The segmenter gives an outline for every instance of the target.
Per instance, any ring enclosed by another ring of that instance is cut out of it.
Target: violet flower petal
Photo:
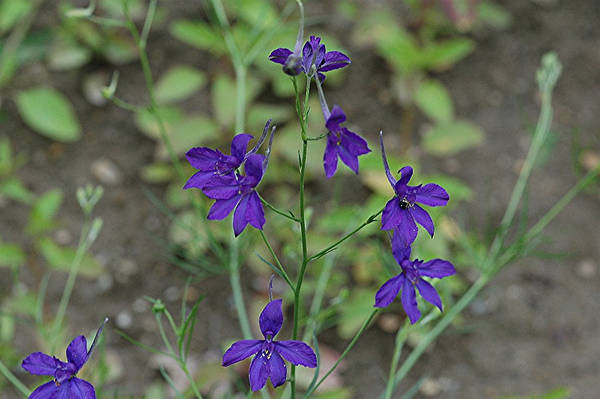
[[[287,374],[287,369],[285,364],[283,360],[277,352],[273,352],[268,360],[269,371],[270,377],[273,387],[277,387],[284,384],[286,380]]]
[[[241,195],[237,195],[227,199],[217,199],[210,209],[206,219],[213,220],[221,220],[228,216],[238,203],[240,201]]]
[[[222,366],[228,366],[243,360],[254,354],[259,352],[264,341],[262,340],[243,340],[235,342],[231,345],[223,355]]]
[[[87,342],[85,337],[82,335],[73,339],[66,349],[66,353],[67,359],[70,363],[74,364],[78,370],[84,365],[87,360]]]
[[[392,199],[387,202],[384,208],[381,219],[382,223],[381,230],[389,230],[393,229],[401,223],[401,214],[403,211],[400,207],[400,201],[395,195]]]
[[[238,183],[235,177],[230,175],[224,176],[216,175],[207,182],[202,189],[203,193],[208,197],[212,199],[227,199],[231,198],[237,194],[239,190]]]
[[[276,63],[283,65],[285,65],[286,62],[288,58],[292,53],[293,52],[289,49],[285,48],[279,48],[272,51],[269,56],[269,60]]]
[[[405,278],[404,274],[400,274],[390,279],[380,287],[376,294],[375,299],[375,307],[383,308],[389,306],[394,300],[397,296],[404,283]]]
[[[262,334],[267,338],[271,337],[275,337],[280,330],[283,323],[282,303],[282,299],[277,299],[268,303],[263,310],[260,315],[259,319],[259,323]]]
[[[433,286],[422,278],[417,279],[416,287],[423,298],[432,304],[436,306],[442,311],[442,301],[439,295]]]
[[[416,192],[416,201],[425,205],[432,206],[445,206],[449,200],[449,196],[445,189],[438,185],[433,183],[429,183],[419,188]]]
[[[245,170],[247,177],[251,177],[257,180],[255,186],[259,183],[262,178],[264,173],[263,166],[265,158],[262,154],[252,154],[247,157],[245,164]]]
[[[288,340],[286,341],[279,341],[275,342],[276,349],[286,360],[295,365],[300,365],[311,368],[315,368],[317,365],[316,355],[311,347],[302,341]]]
[[[420,266],[418,270],[420,275],[428,277],[437,278],[441,278],[456,274],[454,266],[448,261],[440,259],[434,259],[424,263]]]
[[[190,165],[199,170],[203,171],[214,170],[216,162],[220,159],[220,155],[224,155],[218,151],[205,147],[194,147],[186,152],[185,156],[188,161]]]
[[[389,182],[393,189],[394,188],[396,184],[396,180],[393,176],[390,170],[388,162],[385,151],[383,139],[383,133],[384,132],[380,131],[380,144],[384,169]]]
[[[234,234],[236,237],[240,235],[247,225],[248,224],[247,215],[248,207],[248,203],[249,195],[243,195],[236,208],[234,213],[233,222]]]
[[[240,163],[244,160],[248,144],[253,137],[252,135],[243,133],[242,134],[238,134],[232,139],[231,146],[231,155],[238,159]]]
[[[331,178],[335,173],[337,169],[338,158],[337,147],[335,141],[335,137],[328,138],[323,158],[323,162],[324,166],[325,174],[327,178]]]
[[[342,128],[341,141],[341,145],[348,149],[349,152],[355,155],[362,155],[371,152],[365,139],[364,139],[359,135],[353,132],[346,128]]]
[[[248,223],[257,229],[262,230],[265,223],[265,219],[263,206],[261,201],[256,191],[252,191],[248,196],[247,208],[246,213],[246,219]]]
[[[350,58],[344,54],[338,51],[330,51],[325,54],[323,64],[319,67],[319,71],[324,72],[342,68],[348,66],[351,62]]]
[[[358,159],[358,155],[351,153],[346,146],[345,147],[343,141],[342,144],[337,147],[337,151],[339,156],[343,163],[349,167],[355,174],[358,174],[359,164]]]
[[[197,188],[202,189],[207,183],[211,178],[215,176],[215,171],[199,171],[190,177],[186,183],[183,188],[186,189],[193,188]]]
[[[267,359],[264,355],[260,354],[255,356],[251,363],[249,371],[249,376],[250,386],[252,391],[258,391],[264,387],[269,376],[269,367]]]
[[[418,233],[418,229],[414,219],[408,210],[399,209],[398,215],[399,224],[395,227],[394,231],[394,235],[399,234],[398,239],[399,239],[398,243],[403,242],[405,247],[410,246],[414,242],[416,238]]]
[[[420,318],[421,314],[417,305],[415,288],[407,277],[404,281],[402,289],[401,300],[404,309],[409,318],[412,325]]]
[[[340,124],[346,120],[346,116],[341,107],[334,105],[332,109],[329,117],[328,117],[325,125],[328,130],[334,132],[340,130]]]
[[[399,234],[394,233],[394,235],[392,238],[392,252],[395,259],[400,266],[404,260],[410,260],[411,250],[411,246],[406,246],[404,238]]]
[[[30,373],[36,375],[49,375],[53,376],[55,372],[58,367],[64,364],[64,363],[57,359],[41,352],[35,352],[26,357],[22,362],[21,367]]]
[[[398,183],[406,186],[412,177],[413,173],[413,168],[410,166],[404,166],[404,167],[400,169],[399,173],[401,177],[398,182]]]
[[[416,204],[411,207],[409,211],[416,222],[423,226],[432,238],[434,235],[434,224],[430,216],[427,211],[426,211],[421,207]]]
[[[96,396],[94,388],[90,383],[84,380],[77,378],[73,378],[64,385],[68,385],[68,391],[70,392],[70,396],[66,396],[65,398],[72,399],[96,399]]]
[[[40,386],[33,391],[27,399],[51,399],[53,395],[57,390],[57,387],[54,381],[50,381]]]

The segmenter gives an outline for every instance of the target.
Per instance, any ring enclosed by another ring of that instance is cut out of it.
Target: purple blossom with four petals
[[[216,176],[234,176],[235,172],[250,155],[255,153],[265,140],[271,121],[272,120],[268,120],[261,136],[254,147],[246,153],[248,144],[253,137],[252,135],[243,133],[235,136],[232,141],[231,146],[231,155],[227,155],[216,149],[212,149],[205,147],[195,147],[186,152],[186,157],[191,166],[199,170],[195,174],[190,177],[184,186],[184,189],[195,188],[202,189],[205,184],[212,178]]]
[[[257,391],[264,387],[269,377],[275,388],[286,382],[287,370],[283,358],[295,365],[300,365],[314,369],[317,365],[316,355],[310,346],[303,342],[294,340],[282,341],[274,341],[275,337],[281,329],[283,323],[282,300],[278,299],[269,302],[260,314],[259,323],[261,331],[265,339],[261,340],[243,340],[235,342],[223,355],[222,366],[228,366],[255,355],[251,363],[249,371],[249,380],[252,391]]]
[[[245,174],[238,173],[223,175],[216,175],[203,184],[202,191],[208,197],[216,200],[210,209],[207,218],[211,220],[221,220],[228,216],[235,209],[233,220],[234,235],[238,236],[245,228],[249,224],[258,229],[262,230],[265,222],[263,205],[255,189],[262,179],[267,162],[267,158],[260,154],[252,154],[247,157],[244,164]]]
[[[323,110],[326,121],[325,124],[328,130],[326,147],[323,158],[325,174],[327,178],[333,177],[337,169],[338,157],[355,173],[358,174],[359,167],[358,156],[366,154],[370,152],[367,142],[357,134],[340,125],[346,120],[346,116],[341,107],[334,105],[330,115],[326,105]]]
[[[394,257],[402,269],[401,273],[385,282],[377,292],[375,298],[375,307],[384,308],[392,303],[400,291],[402,291],[401,296],[402,305],[412,325],[422,316],[417,305],[415,286],[423,298],[427,301],[436,306],[442,311],[442,301],[435,288],[421,277],[442,278],[452,275],[456,273],[454,266],[448,261],[440,259],[435,259],[425,262],[417,259],[410,261],[411,248],[403,246],[404,245],[396,239],[392,239],[392,248]]]
[[[399,172],[401,176],[398,182],[391,174],[385,153],[382,134],[380,132],[380,141],[385,172],[390,183],[395,192],[394,198],[387,202],[382,215],[382,230],[394,230],[394,237],[402,241],[402,247],[408,247],[415,241],[418,232],[417,223],[424,227],[433,238],[434,232],[434,225],[430,216],[418,203],[430,206],[445,206],[449,199],[448,193],[439,185],[432,183],[415,186],[408,185],[413,173],[412,167],[408,166],[403,167]]]
[[[96,344],[103,327],[107,320],[106,319],[97,332],[89,351],[87,348],[87,342],[85,336],[79,336],[72,340],[66,349],[67,362],[63,362],[55,357],[39,352],[32,353],[23,360],[22,365],[23,369],[34,375],[40,375],[53,376],[53,380],[46,383],[40,386],[32,392],[28,399],[96,399],[94,387],[89,382],[75,377],[77,373],[89,359]]]

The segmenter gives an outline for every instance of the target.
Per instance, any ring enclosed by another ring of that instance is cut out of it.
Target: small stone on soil
[[[91,166],[91,170],[92,174],[100,183],[108,185],[117,185],[123,182],[123,175],[114,162],[106,158],[101,158],[92,162]]]
[[[577,273],[579,277],[586,278],[593,278],[597,273],[598,265],[594,260],[590,258],[586,258],[579,262],[577,266]]]
[[[123,329],[127,329],[132,326],[133,320],[132,316],[131,315],[128,311],[122,311],[116,315],[116,323],[119,328]]]

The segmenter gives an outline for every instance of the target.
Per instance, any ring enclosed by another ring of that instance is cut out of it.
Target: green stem
[[[186,364],[185,361],[180,361],[180,366],[186,375],[194,393],[198,399],[203,399],[203,397],[200,392],[195,380],[190,373]]]
[[[0,359],[0,373],[2,373],[6,379],[14,385],[16,389],[20,391],[24,397],[28,397],[30,394],[30,390],[11,372],[4,364]]]
[[[257,192],[261,201],[265,206],[273,211],[278,214],[292,221],[296,222],[300,222],[300,220],[281,210],[277,208],[264,199],[261,195]]]
[[[295,288],[278,257],[274,251],[268,240],[266,236],[262,230],[259,230],[259,232],[272,257],[275,261],[278,268],[282,274],[284,279],[293,291],[295,291]]]
[[[54,336],[56,336],[63,323],[69,301],[71,296],[81,263],[87,249],[91,243],[88,237],[90,230],[90,221],[88,217],[86,217],[80,235],[78,246],[74,257],[70,267],[68,276],[58,307],[53,326]],[[54,339],[51,348],[52,353],[54,350],[55,344]]]
[[[319,382],[308,391],[306,393],[302,399],[306,399],[310,397],[314,391],[316,391],[318,388],[325,380],[338,366],[355,344],[362,334],[367,328],[375,316],[379,311],[379,309],[374,309],[370,315],[365,321],[346,348],[335,363],[319,381]]]
[[[299,95],[294,77],[293,81],[296,93],[296,97],[297,111],[301,126],[302,148],[302,153],[300,161],[299,203],[300,215],[301,238],[302,254],[302,260],[295,287],[294,298],[293,340],[297,339],[298,335],[301,301],[301,289],[303,282],[304,276],[309,259],[308,257],[306,220],[305,213],[305,178],[308,144],[306,130],[306,125],[308,113],[308,105],[310,86],[310,79],[307,79],[304,104],[302,110],[300,110],[299,102]],[[296,366],[292,365],[291,370],[291,398],[295,399],[296,392],[295,381]]]
[[[320,251],[308,259],[309,262],[317,259],[325,255],[335,248],[343,242],[351,237],[359,231],[371,223],[375,222],[377,217],[380,215],[383,210],[383,208],[376,213],[370,216],[360,225],[352,231],[344,236],[340,239],[326,248]]]
[[[404,343],[406,340],[411,325],[407,321],[403,327],[399,329],[396,335],[394,351],[390,368],[385,394],[385,399],[391,399],[394,389],[394,378],[402,350]]]

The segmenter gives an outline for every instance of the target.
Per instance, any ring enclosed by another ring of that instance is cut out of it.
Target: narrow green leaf
[[[4,195],[17,201],[20,201],[27,204],[31,204],[35,198],[33,194],[23,185],[22,181],[15,177],[0,182],[0,195]]]
[[[457,120],[450,123],[440,124],[433,127],[427,131],[423,139],[423,144],[425,151],[435,155],[453,155],[467,149],[481,144],[484,139],[484,134],[481,128],[470,121],[462,120]]]
[[[53,219],[61,204],[63,196],[62,191],[55,189],[45,193],[36,200],[31,211],[28,225],[26,231],[30,234],[38,234],[44,232],[53,228],[55,223]]]
[[[222,35],[211,27],[211,25],[201,21],[177,20],[170,26],[170,33],[176,38],[190,45],[194,46],[203,50],[207,50],[219,55],[226,52],[226,47]]]
[[[182,100],[188,97],[206,84],[206,78],[204,73],[194,68],[187,66],[181,65],[170,68],[157,82],[155,91],[156,99],[159,103],[168,103]]]
[[[4,243],[0,242],[0,267],[19,267],[25,263],[26,257],[24,252],[18,245],[9,243]]]
[[[44,237],[37,241],[37,247],[48,263],[51,268],[56,270],[68,272],[70,268],[76,253],[75,249],[68,247],[63,247],[56,245],[51,239]],[[91,278],[95,278],[102,274],[103,270],[102,266],[91,256],[86,254],[83,258],[79,267],[79,273],[82,277]]]
[[[5,32],[12,28],[19,20],[29,13],[32,9],[32,5],[31,1],[27,0],[3,0],[0,4],[0,34]]]
[[[458,38],[429,45],[423,49],[422,60],[425,67],[440,70],[448,68],[465,57],[473,51],[475,47],[474,41],[464,38]]]
[[[426,80],[420,84],[415,94],[415,102],[422,112],[432,119],[439,123],[445,122],[449,122],[453,119],[454,113],[454,107],[450,96],[446,88],[439,82],[435,80]]]
[[[81,132],[81,127],[71,104],[67,98],[60,92],[52,88],[45,88],[39,87],[18,93],[16,100],[18,109],[21,116],[27,125],[37,132],[52,139],[65,142],[70,142],[75,141],[80,138]]]

